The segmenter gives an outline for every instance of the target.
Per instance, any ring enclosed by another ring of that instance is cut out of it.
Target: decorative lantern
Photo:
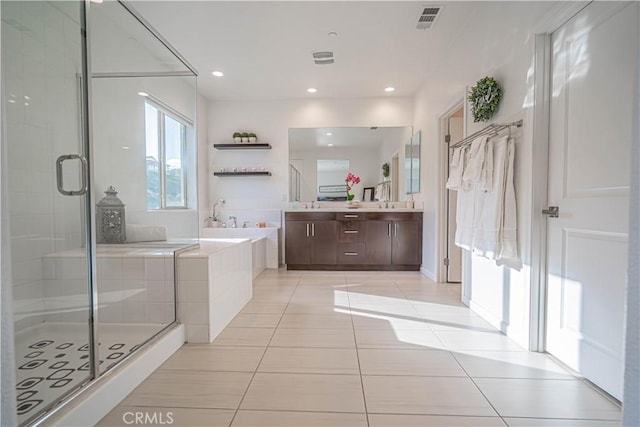
[[[109,186],[105,192],[106,196],[99,201],[96,206],[97,243],[126,243],[125,226],[125,206],[117,196],[117,192],[113,186]]]

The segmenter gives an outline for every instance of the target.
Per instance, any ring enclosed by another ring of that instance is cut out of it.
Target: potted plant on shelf
[[[234,133],[233,134],[233,139],[235,143],[241,143],[242,141],[241,135],[242,136],[240,132],[236,132]]]
[[[255,133],[248,133],[248,138],[250,143],[255,143],[257,141],[257,137]]]
[[[241,133],[242,142],[244,143],[248,143],[249,141],[249,134],[246,132],[242,132],[244,133]]]
[[[346,187],[346,193],[347,205],[352,205],[357,206],[360,202],[354,199],[356,195],[349,193],[353,188],[353,186],[360,183],[360,177],[357,176],[350,172],[349,172],[345,179]]]

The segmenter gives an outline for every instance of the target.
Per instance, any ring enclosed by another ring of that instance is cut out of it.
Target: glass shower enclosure
[[[90,384],[176,322],[176,281],[174,265],[176,253],[194,244],[198,234],[195,144],[196,92],[196,71],[125,2],[53,1],[2,1],[2,95],[3,126],[2,169],[3,217],[8,235],[2,233],[3,299],[9,297],[14,345],[3,342],[3,350],[14,358],[15,424],[28,425],[47,417],[62,402],[74,397],[84,385]],[[96,241],[96,204],[109,186],[114,187],[125,206],[123,223],[130,237],[123,244],[103,244]]]

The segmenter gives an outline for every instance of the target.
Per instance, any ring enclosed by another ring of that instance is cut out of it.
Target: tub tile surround
[[[416,272],[323,272],[289,271],[266,270],[255,280],[253,298],[211,344],[184,346],[97,425],[102,426],[124,426],[123,415],[128,412],[172,413],[175,425],[198,425],[189,422],[199,416],[211,416],[209,425],[232,426],[422,426],[613,426],[619,424],[621,408],[580,378],[575,377],[545,354],[529,353],[489,326],[478,329],[467,320],[476,316],[460,303],[460,285],[435,284]],[[454,332],[464,335],[469,343],[462,347]],[[505,339],[483,341],[488,333]],[[428,331],[430,339],[422,339]]]
[[[179,318],[186,328],[186,342],[191,343],[211,343],[252,297],[252,242],[248,239],[201,239],[199,248],[180,254],[177,260],[178,276],[178,300]]]

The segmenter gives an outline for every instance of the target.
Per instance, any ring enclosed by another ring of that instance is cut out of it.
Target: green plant
[[[493,116],[497,109],[502,96],[502,91],[499,85],[492,77],[486,76],[478,81],[475,86],[472,87],[467,98],[471,104],[472,112],[474,118],[474,122],[487,121]]]
[[[252,137],[257,138],[256,134],[254,133],[248,133],[248,137]]]
[[[241,137],[242,136],[240,132],[234,132],[233,134],[233,138]]]
[[[242,132],[241,135],[242,138],[248,138],[249,134],[246,132]]]
[[[388,162],[384,162],[382,166],[382,173],[384,178],[385,178],[389,177],[390,171],[390,166]]]

